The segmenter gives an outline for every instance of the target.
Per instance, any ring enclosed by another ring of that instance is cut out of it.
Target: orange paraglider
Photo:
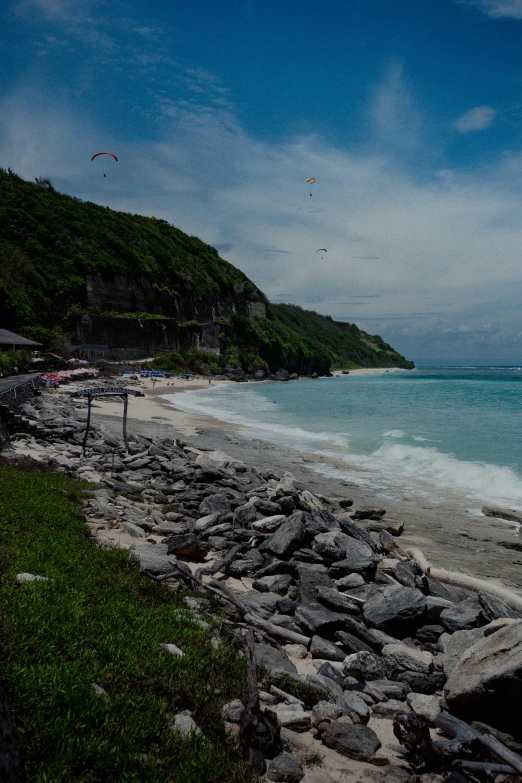
[[[91,162],[96,158],[101,155],[108,155],[112,157],[118,163],[118,159],[116,155],[112,153],[108,152],[98,152],[93,155],[91,159]],[[103,176],[106,177],[106,173],[104,173]]]
[[[116,155],[112,153],[108,152],[99,152],[97,153],[96,153],[92,156],[91,161],[92,161],[97,157],[101,155],[108,155],[114,158],[115,161],[118,161],[118,159]]]
[[[307,178],[305,181],[311,185],[316,182],[316,179],[313,177],[309,177],[311,178]],[[310,193],[310,196],[312,196],[312,193]]]

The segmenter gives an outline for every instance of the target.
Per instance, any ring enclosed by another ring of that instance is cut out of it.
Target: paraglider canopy
[[[315,252],[322,252],[320,251],[327,252],[328,252],[326,248],[320,248]]]
[[[92,156],[91,161],[92,161],[97,157],[101,155],[108,155],[114,158],[115,161],[118,161],[118,159],[116,155],[112,153],[108,152],[99,152],[97,153],[96,153]]]
[[[316,179],[314,177],[310,177],[305,180],[306,182],[311,184],[315,183]]]

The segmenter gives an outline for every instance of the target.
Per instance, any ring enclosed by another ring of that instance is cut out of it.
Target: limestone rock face
[[[465,651],[453,671],[446,685],[445,693],[450,709],[464,713],[472,711],[475,719],[487,718],[486,722],[499,713],[503,723],[513,720],[519,719],[520,704],[522,696],[522,621],[505,626],[495,633],[479,641]]]

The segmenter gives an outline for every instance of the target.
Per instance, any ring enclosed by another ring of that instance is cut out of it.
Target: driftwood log
[[[433,748],[428,725],[425,719],[414,713],[399,713],[394,717],[393,726],[394,734],[407,751],[406,756],[414,768],[419,771],[439,772],[443,765],[441,757]]]
[[[296,644],[300,644],[304,646],[308,649],[311,642],[311,638],[298,633],[294,632],[273,624],[255,615],[248,613],[245,616],[245,621],[252,625],[260,628],[268,633],[269,635],[281,638],[288,643]]]
[[[444,733],[450,736],[451,740],[432,740],[426,720],[413,713],[404,714],[400,713],[395,716],[393,726],[395,735],[406,749],[408,759],[417,772],[440,772],[446,770],[453,770],[451,779],[456,780],[460,769],[468,773],[479,772],[498,773],[522,776],[522,758],[502,744],[499,740],[489,734],[480,732],[463,721],[443,711],[436,718],[435,725]],[[503,763],[483,761],[484,750],[488,751]]]
[[[311,642],[311,638],[273,624],[251,613],[238,596],[227,586],[215,580],[205,584],[194,574],[188,574],[183,571],[176,569],[158,577],[144,570],[144,574],[155,581],[165,581],[172,578],[179,579],[187,583],[190,588],[196,586],[208,591],[232,604],[239,612],[246,623],[251,626],[262,629],[268,636],[276,639],[283,639],[286,643],[301,644],[308,649]]]
[[[264,757],[272,758],[281,751],[280,731],[276,714],[268,710],[262,711],[259,704],[259,695],[257,679],[257,662],[253,634],[251,629],[244,634],[243,640],[247,664],[247,692],[245,702],[245,709],[240,724],[240,736],[248,750],[248,759],[259,771],[264,772]]]
[[[515,610],[522,611],[522,598],[504,587],[458,572],[447,571],[446,569],[436,568],[432,567],[420,550],[412,548],[407,550],[407,553],[410,557],[419,567],[426,576],[438,581],[467,589],[476,592],[484,592],[501,599],[509,606]]]
[[[445,712],[441,712],[435,721],[437,727],[455,739],[447,743],[437,742],[432,744],[442,752],[452,751],[457,745],[461,747],[475,743],[479,743],[484,748],[488,750],[500,759],[513,770],[522,776],[522,758],[510,750],[497,739],[490,735],[481,733],[464,722]]]
[[[238,554],[247,550],[250,546],[250,542],[245,542],[232,547],[226,556],[212,566],[207,568],[201,568],[196,571],[195,576],[201,579],[203,575],[207,575],[211,576],[218,572],[223,571],[228,567]]]
[[[515,773],[511,766],[504,764],[492,763],[484,762],[459,760],[454,763],[465,771],[474,772],[483,772],[489,774],[501,774],[513,776],[518,775],[521,773]]]

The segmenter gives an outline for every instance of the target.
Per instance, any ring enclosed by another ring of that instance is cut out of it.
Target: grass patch
[[[244,696],[245,663],[232,642],[222,642],[215,651],[210,644],[211,631],[200,626],[183,606],[181,594],[139,575],[137,562],[122,550],[97,548],[80,518],[81,484],[54,473],[25,471],[0,463],[0,522],[1,678],[18,732],[18,739],[28,781],[43,783],[116,781],[123,783],[138,781],[200,783],[247,781],[252,779],[238,748],[225,732],[220,710],[224,702]],[[168,728],[174,714],[188,708],[204,735],[183,740]],[[41,575],[50,579],[17,586],[14,578],[19,571]],[[159,647],[166,642],[177,644],[185,653],[184,658],[176,658]],[[103,686],[108,696],[97,696],[92,683]]]

